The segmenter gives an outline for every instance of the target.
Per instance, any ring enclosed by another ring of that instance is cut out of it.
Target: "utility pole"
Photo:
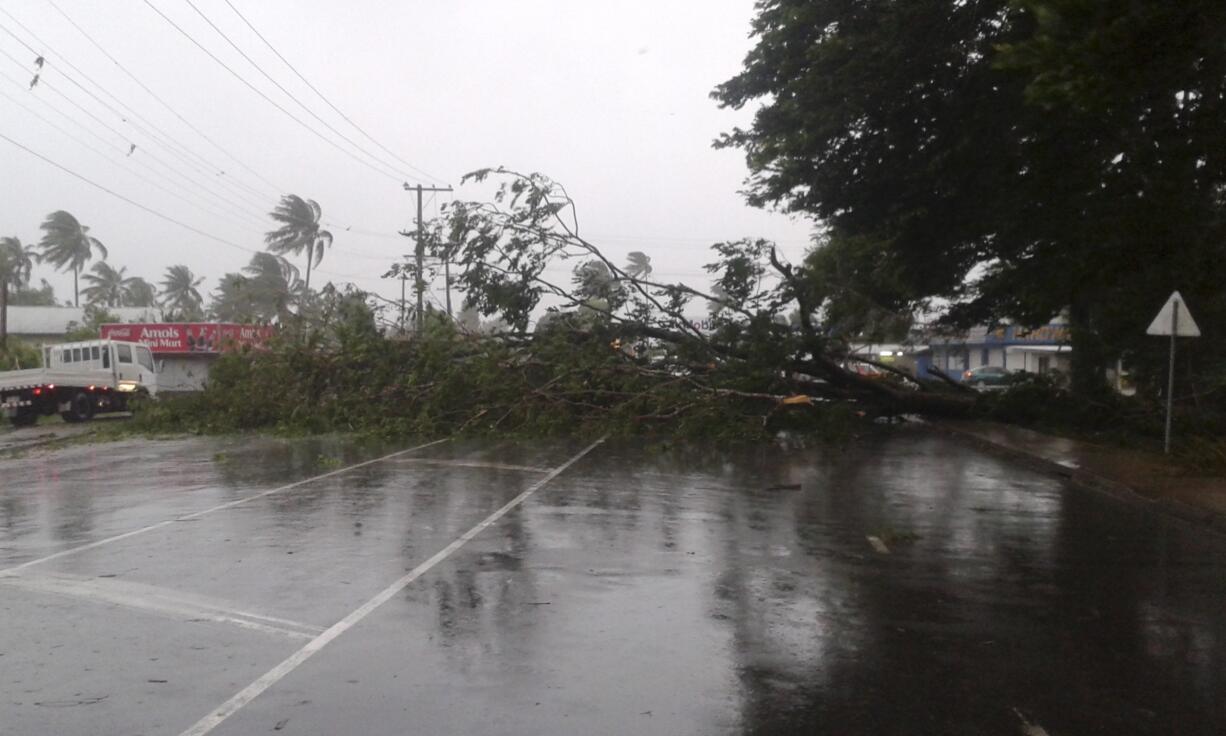
[[[405,330],[406,316],[406,285],[407,279],[402,270],[400,279],[401,283],[400,308],[399,325],[400,333],[403,334]]]
[[[418,334],[422,332],[424,325],[424,293],[425,289],[424,274],[424,263],[425,241],[423,213],[423,192],[453,192],[452,186],[442,187],[427,187],[420,184],[411,186],[406,182],[403,187],[409,191],[415,191],[417,196],[417,232],[415,253],[416,269],[415,279],[416,299],[416,310],[415,327]]]
[[[450,265],[451,250],[453,245],[449,238],[444,256],[444,269],[446,305],[446,309],[448,317],[452,317],[451,288],[449,264]]]

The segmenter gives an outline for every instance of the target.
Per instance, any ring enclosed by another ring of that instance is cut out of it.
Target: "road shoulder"
[[[1048,435],[1028,429],[990,422],[945,420],[933,425],[986,449],[1012,457],[1040,470],[1066,479],[1078,487],[1107,495],[1129,504],[1151,508],[1226,535],[1226,478],[1192,475],[1164,461],[1163,457],[1140,451],[1102,446],[1086,442]]]

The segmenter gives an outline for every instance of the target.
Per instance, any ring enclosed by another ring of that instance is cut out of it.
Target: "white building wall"
[[[159,392],[190,392],[203,390],[211,365],[217,357],[210,355],[169,355],[157,357],[162,361],[162,371],[158,377]]]

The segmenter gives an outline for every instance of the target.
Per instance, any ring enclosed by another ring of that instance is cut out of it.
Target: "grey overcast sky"
[[[736,73],[748,49],[753,0],[347,0],[0,0],[0,134],[106,188],[226,242],[192,232],[115,198],[0,139],[0,232],[35,244],[44,215],[60,208],[75,214],[110,250],[110,262],[156,283],[168,265],[183,263],[204,277],[209,292],[223,273],[240,269],[258,248],[279,194],[290,192],[319,201],[336,242],[318,271],[324,278],[398,297],[399,284],[378,278],[390,263],[412,246],[395,232],[412,226],[414,201],[402,187],[403,175],[376,172],[337,149],[364,159],[340,134],[399,169],[407,169],[339,117],[274,55],[231,8],[231,4],[332,103],[413,169],[418,181],[456,184],[467,170],[498,165],[544,173],[563,183],[577,201],[585,234],[615,255],[639,249],[651,255],[658,274],[701,283],[710,242],[747,236],[770,237],[794,260],[805,251],[811,222],[746,206],[738,191],[747,173],[740,151],[715,151],[710,144],[719,133],[747,120],[751,111],[721,111],[707,95],[713,86]],[[330,131],[273,85],[208,25],[192,4],[262,68],[338,132]],[[320,133],[318,137],[264,100],[156,13],[156,8],[263,94]],[[51,280],[60,299],[71,298],[71,278],[43,266],[34,275]],[[47,58],[37,85],[30,89],[37,54]],[[429,200],[426,217],[436,214],[441,195]],[[485,188],[448,195],[472,199]]]

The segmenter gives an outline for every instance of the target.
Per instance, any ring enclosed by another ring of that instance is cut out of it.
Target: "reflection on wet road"
[[[1018,734],[1028,722],[1053,735],[1226,733],[1226,542],[1175,522],[1078,491],[947,438],[906,429],[842,448],[653,451],[627,443],[606,443],[553,477],[548,475],[581,451],[582,444],[450,441],[347,470],[343,468],[409,447],[364,445],[342,440],[191,440],[86,446],[0,462],[0,732],[8,734],[182,733],[428,560],[435,563],[215,724],[214,734],[573,734]],[[526,491],[534,491],[485,528],[476,527]]]

